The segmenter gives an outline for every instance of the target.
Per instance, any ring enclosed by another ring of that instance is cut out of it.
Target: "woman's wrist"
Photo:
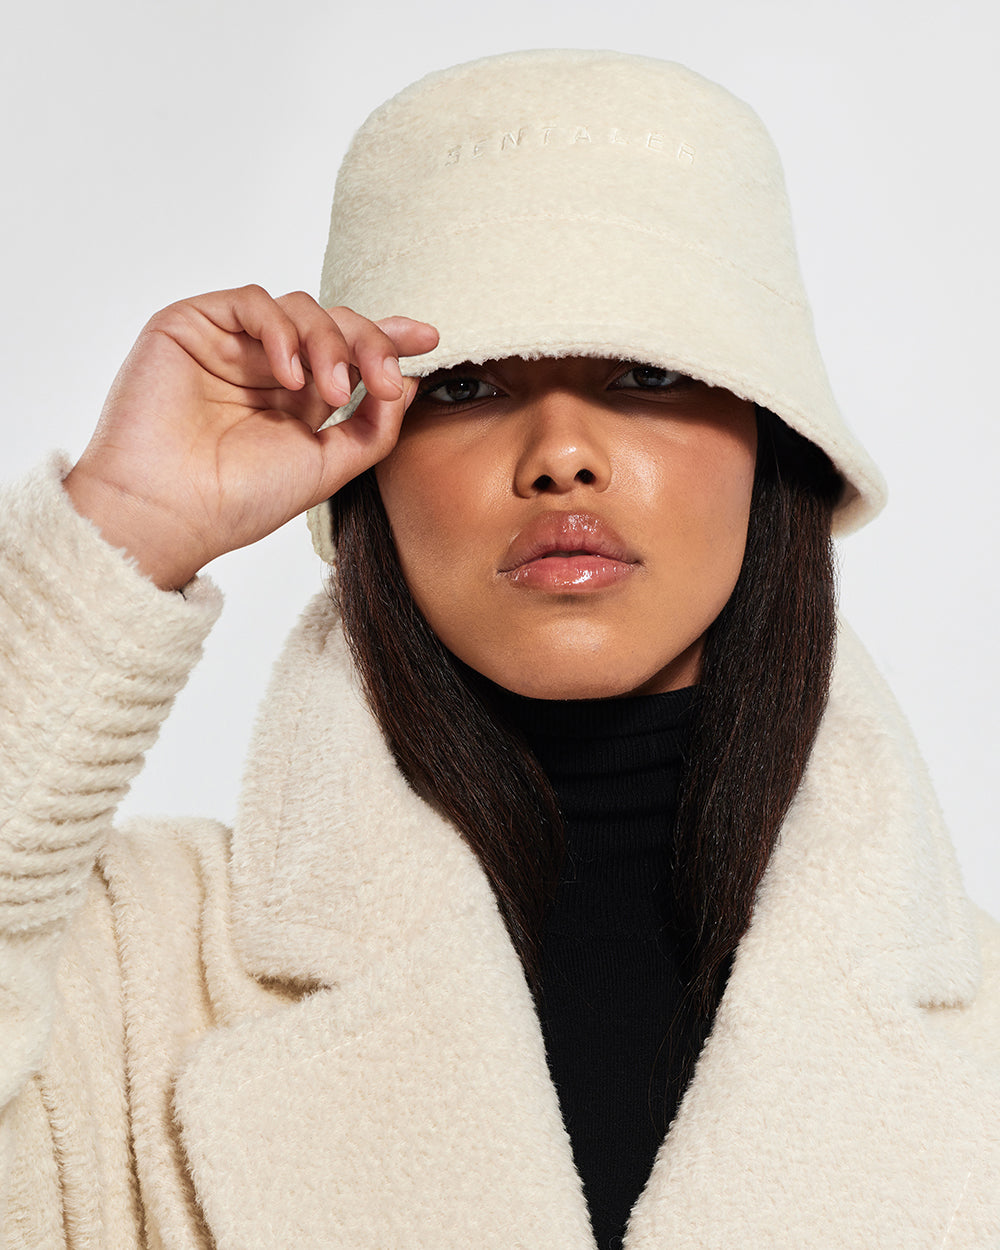
[[[140,572],[162,590],[175,591],[188,584],[207,561],[195,554],[192,545],[178,534],[176,527],[135,496],[86,471],[78,463],[63,480],[63,487],[76,511],[95,526],[109,545],[126,553],[134,561]]]

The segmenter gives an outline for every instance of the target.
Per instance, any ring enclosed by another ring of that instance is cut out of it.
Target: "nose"
[[[602,492],[610,484],[612,468],[610,452],[599,414],[578,396],[562,391],[551,391],[527,405],[523,413],[523,442],[515,469],[514,486],[516,494],[525,498],[541,493],[564,494],[583,487]]]

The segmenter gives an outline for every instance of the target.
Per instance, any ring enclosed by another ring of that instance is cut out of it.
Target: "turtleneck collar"
[[[669,892],[662,887],[670,862],[681,775],[694,717],[697,686],[666,693],[599,700],[561,701],[534,699],[494,688],[497,708],[509,724],[523,735],[553,787],[566,830],[566,858],[547,932],[584,926],[605,932],[657,928],[670,922]]]
[[[599,823],[608,824],[608,832],[621,839],[638,832],[635,822],[672,813],[676,805],[676,789],[690,736],[698,687],[690,687],[665,693],[606,699],[560,701],[529,698],[494,687],[495,702],[508,723],[522,734],[554,787],[572,844],[578,842],[578,835]]]
[[[617,734],[641,734],[651,729],[671,728],[688,723],[699,687],[691,686],[663,693],[597,699],[563,700],[534,698],[517,694],[490,682],[491,692],[505,712],[524,729],[536,726],[540,734],[586,738]]]

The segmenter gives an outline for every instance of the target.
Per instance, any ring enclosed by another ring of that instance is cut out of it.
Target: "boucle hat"
[[[441,337],[434,351],[400,362],[408,376],[425,376],[439,368],[497,358],[586,355],[635,360],[680,371],[766,407],[827,452],[845,481],[834,524],[840,534],[864,524],[885,504],[882,475],[840,417],[821,359],[800,275],[781,165],[773,143],[754,111],[726,90],[678,64],[608,51],[533,50],[488,57],[428,75],[377,108],[356,133],[338,174],[320,294],[323,306],[346,305],[372,320],[399,314],[435,324]],[[324,560],[334,560],[327,504],[309,515],[314,544]]]

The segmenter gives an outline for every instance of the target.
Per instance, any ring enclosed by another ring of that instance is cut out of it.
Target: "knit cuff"
[[[221,608],[221,595],[209,581],[197,577],[180,593],[159,590],[124,553],[106,543],[95,526],[77,513],[60,483],[70,467],[64,456],[53,456],[46,465],[0,495],[0,929],[23,934],[59,923],[72,911],[87,879],[100,839],[177,694],[201,653],[202,645]]]

